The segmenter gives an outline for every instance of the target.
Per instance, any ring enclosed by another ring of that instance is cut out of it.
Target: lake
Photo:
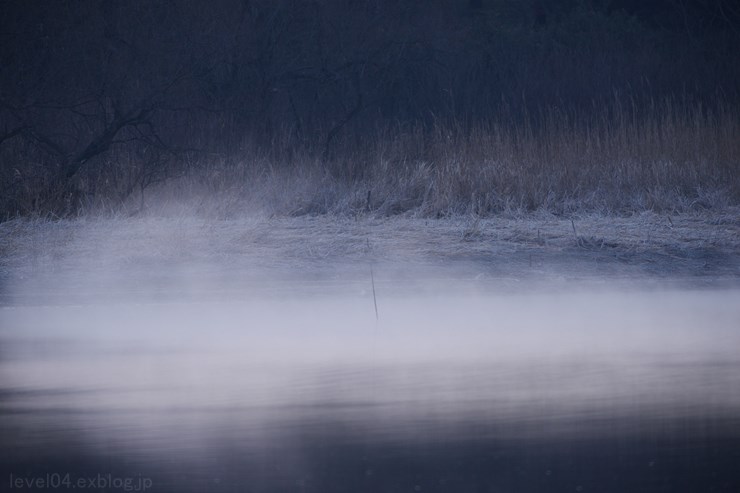
[[[370,288],[350,284],[305,292],[231,294],[226,300],[176,300],[4,305],[0,312],[0,490],[87,489],[94,491],[335,492],[540,492],[737,492],[740,482],[740,289],[727,288],[571,286],[567,289],[498,290],[467,283],[424,291],[379,289],[377,320]]]

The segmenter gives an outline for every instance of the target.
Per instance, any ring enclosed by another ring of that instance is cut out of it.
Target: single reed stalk
[[[379,320],[377,303],[375,286],[374,281],[374,275],[372,265],[372,263],[370,267],[371,278],[373,297],[376,320],[377,321]]]
[[[376,318],[376,323],[379,319],[377,303],[376,292],[374,280],[374,272],[372,264],[372,259],[370,259],[370,269],[372,289],[373,297],[374,307]],[[369,238],[367,238],[367,243],[368,253],[370,253],[371,248]]]

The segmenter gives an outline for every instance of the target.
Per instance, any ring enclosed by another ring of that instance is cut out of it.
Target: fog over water
[[[306,261],[299,270],[264,261],[262,269],[223,265],[142,265],[89,272],[29,269],[5,287],[0,314],[0,422],[2,490],[9,489],[11,477],[33,478],[55,473],[83,477],[99,474],[150,482],[152,491],[736,491],[740,484],[736,468],[740,446],[740,290],[731,279],[656,280],[648,276],[611,282],[597,274],[566,272],[537,281],[523,271],[521,258],[513,256],[510,270],[474,262]],[[249,270],[248,283],[236,279]]]
[[[740,493],[740,32],[740,3],[727,0],[217,0],[0,0],[0,493],[68,491],[199,493]]]

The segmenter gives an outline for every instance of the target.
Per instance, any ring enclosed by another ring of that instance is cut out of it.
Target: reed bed
[[[170,204],[197,197],[202,210],[215,215],[233,216],[248,208],[263,210],[275,215],[350,214],[370,213],[382,216],[410,213],[422,217],[443,217],[462,214],[489,216],[505,212],[542,210],[557,214],[595,212],[618,215],[644,211],[679,212],[724,208],[738,203],[740,196],[740,118],[731,111],[667,103],[641,110],[614,105],[597,118],[571,114],[557,108],[549,108],[536,117],[506,124],[499,121],[467,128],[459,124],[438,122],[431,126],[385,127],[358,140],[348,138],[337,146],[330,158],[270,155],[252,154],[230,164],[216,160],[193,167],[193,173],[157,189],[150,197]]]
[[[616,103],[581,114],[556,107],[546,108],[536,115],[498,116],[485,124],[466,125],[459,121],[412,125],[390,124],[360,132],[347,131],[327,150],[319,142],[298,144],[289,130],[268,149],[251,146],[247,139],[235,154],[191,154],[168,166],[157,179],[135,187],[136,171],[143,166],[130,156],[111,156],[108,165],[78,177],[80,191],[64,210],[53,211],[53,217],[84,214],[129,214],[180,215],[186,211],[204,217],[228,219],[257,212],[277,216],[370,214],[377,216],[411,214],[417,217],[434,218],[472,214],[487,217],[501,213],[543,211],[556,214],[597,213],[619,215],[643,212],[686,212],[702,210],[720,210],[740,203],[740,116],[725,105],[706,106],[669,101],[644,105]],[[5,219],[13,217],[9,203],[24,203],[24,214],[43,216],[51,212],[35,207],[34,187],[7,188]]]

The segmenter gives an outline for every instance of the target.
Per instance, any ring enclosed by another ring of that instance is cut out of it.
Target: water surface
[[[176,301],[7,306],[0,308],[0,490],[14,490],[11,478],[46,478],[56,474],[102,481],[128,477],[130,489],[145,486],[151,491],[411,491],[489,492],[510,491],[692,491],[740,492],[740,356],[740,290],[729,289],[610,290],[572,289],[565,293],[542,291],[511,294],[459,286],[442,291],[378,296],[379,318],[375,318],[371,292],[350,287],[331,294],[231,297],[228,302]]]

